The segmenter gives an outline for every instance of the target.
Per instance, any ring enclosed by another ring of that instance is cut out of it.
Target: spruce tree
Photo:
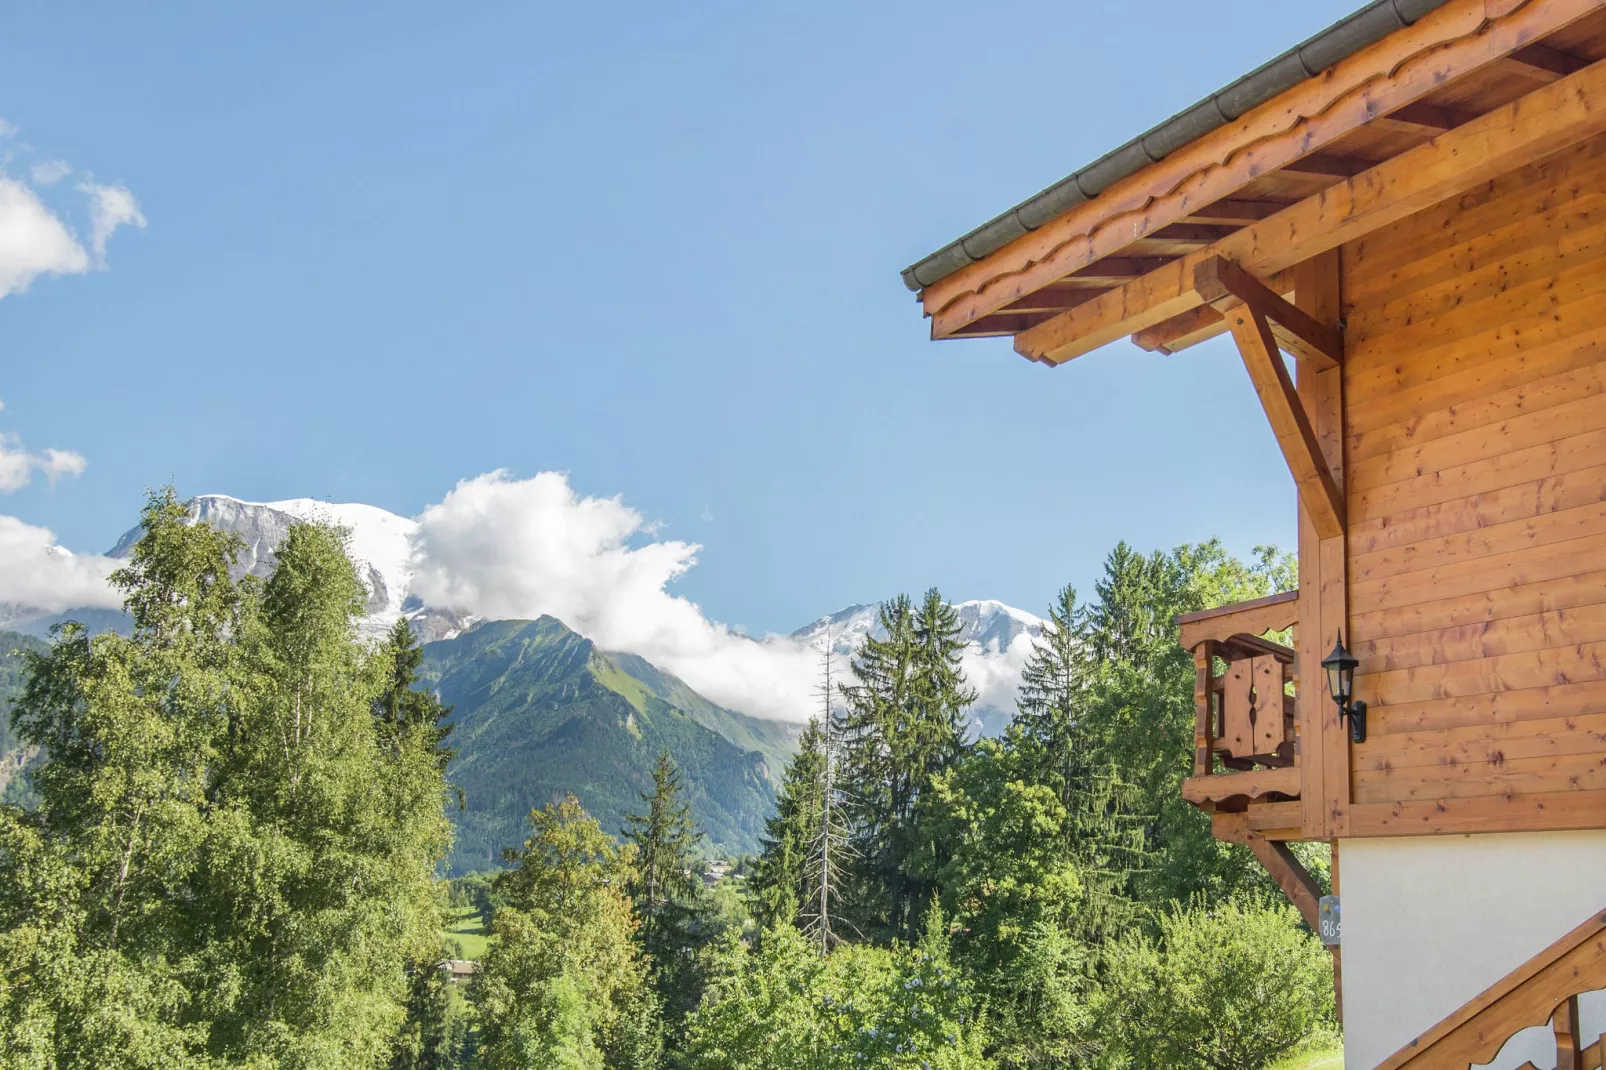
[[[433,691],[418,688],[424,652],[408,620],[399,617],[386,637],[383,649],[391,664],[384,690],[374,702],[374,712],[382,737],[393,744],[402,736],[418,732],[434,751],[438,766],[444,771],[455,754],[455,749],[446,744],[454,726],[447,721],[453,711],[451,707],[443,705]]]
[[[904,736],[911,707],[915,656],[914,609],[909,596],[901,594],[879,606],[877,622],[881,637],[871,631],[862,641],[852,663],[852,681],[841,686],[844,707],[838,725],[842,759],[842,781],[856,855],[846,904],[861,932],[890,937],[902,931],[907,898],[903,888],[901,825],[908,799],[902,771],[895,762],[893,744]]]
[[[799,739],[798,749],[785,768],[773,815],[767,820],[751,884],[753,904],[761,929],[801,924],[801,913],[812,896],[807,874],[811,839],[823,812],[826,755],[825,735],[819,720],[808,721]]]
[[[1090,704],[1090,660],[1074,588],[1068,585],[1059,592],[1023,671],[1016,718],[1004,738],[1005,747],[1020,754],[1034,781],[1055,791],[1063,811],[1060,843],[1079,874],[1082,901],[1072,926],[1081,939],[1097,941],[1129,921],[1129,902],[1125,896],[1131,872],[1143,864],[1143,817],[1133,787],[1125,781],[1085,712]]]
[[[635,847],[628,889],[641,922],[639,940],[654,966],[667,1017],[673,1026],[695,1003],[701,987],[692,956],[702,939],[703,890],[696,851],[703,837],[692,816],[679,770],[665,747],[654,766],[652,792],[639,794],[645,812],[626,815],[623,833],[626,843]]]
[[[831,646],[828,635],[822,655],[821,711],[816,732],[820,749],[813,820],[808,827],[802,871],[801,907],[799,918],[803,932],[825,952],[842,940],[838,932],[837,905],[842,897],[846,870],[845,863],[851,852],[845,812],[837,780],[840,773],[835,712]]]
[[[930,901],[935,886],[912,870],[909,859],[923,844],[918,815],[921,800],[934,778],[961,758],[966,746],[965,712],[976,696],[965,684],[959,660],[964,646],[956,613],[933,587],[917,609],[906,594],[882,604],[878,623],[886,638],[867,635],[853,664],[855,682],[841,689],[847,706],[841,719],[842,770],[856,855],[853,901],[863,927],[885,937],[914,941],[920,933],[922,913]]]

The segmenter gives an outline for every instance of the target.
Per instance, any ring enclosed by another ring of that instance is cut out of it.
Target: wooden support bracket
[[[1205,260],[1195,267],[1194,288],[1203,301],[1220,312],[1226,313],[1241,305],[1269,321],[1279,346],[1299,359],[1309,361],[1318,371],[1338,367],[1343,361],[1343,335],[1337,327],[1325,324],[1300,309],[1237,264],[1220,256]]]
[[[1305,505],[1321,538],[1335,538],[1344,534],[1345,516],[1343,499],[1302,402],[1294,386],[1266,316],[1246,303],[1227,314],[1235,341]]]
[[[1319,923],[1319,902],[1323,892],[1286,843],[1270,841],[1249,827],[1246,817],[1241,814],[1217,814],[1213,820],[1215,836],[1247,845],[1312,929],[1317,930]]]

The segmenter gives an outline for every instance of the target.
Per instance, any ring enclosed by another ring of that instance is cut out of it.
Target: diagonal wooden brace
[[[1282,357],[1267,318],[1246,303],[1226,314],[1241,356],[1298,488],[1301,501],[1307,509],[1319,536],[1324,539],[1340,537],[1345,531],[1345,514],[1343,498]]]
[[[1196,266],[1194,278],[1195,290],[1208,305],[1225,314],[1238,306],[1246,307],[1270,322],[1279,347],[1321,371],[1339,366],[1343,359],[1343,335],[1336,327],[1323,324],[1282,297],[1240,266],[1222,257],[1212,257]]]
[[[1219,839],[1246,844],[1313,930],[1318,929],[1321,889],[1286,844],[1267,840],[1249,827],[1243,814],[1218,814],[1213,817],[1213,834]]]

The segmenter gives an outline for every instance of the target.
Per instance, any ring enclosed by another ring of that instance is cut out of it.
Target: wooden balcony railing
[[[1194,804],[1214,811],[1231,800],[1233,809],[1242,810],[1241,802],[1294,800],[1300,795],[1294,697],[1287,692],[1294,679],[1295,650],[1262,637],[1267,632],[1286,630],[1297,622],[1297,592],[1287,592],[1178,618],[1181,643],[1194,653],[1196,672],[1195,696],[1196,714],[1194,775],[1183,783],[1183,796]]]
[[[1550,1024],[1556,1045],[1556,1070],[1594,1070],[1601,1067],[1602,1041],[1598,1036],[1586,1045],[1580,1029],[1578,995],[1606,987],[1606,911],[1598,913],[1476,997],[1382,1063],[1377,1070],[1462,1070],[1493,1061],[1512,1037],[1523,1029]],[[1531,1061],[1518,1070],[1532,1070]]]

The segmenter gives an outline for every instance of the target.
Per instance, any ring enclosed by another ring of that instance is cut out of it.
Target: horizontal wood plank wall
[[[1350,647],[1362,662],[1356,693],[1371,704],[1368,741],[1353,748],[1353,833],[1480,830],[1501,827],[1509,811],[1524,815],[1513,827],[1574,827],[1588,819],[1556,802],[1576,792],[1605,825],[1606,737],[1606,139],[1598,139],[1526,168],[1343,248]]]

